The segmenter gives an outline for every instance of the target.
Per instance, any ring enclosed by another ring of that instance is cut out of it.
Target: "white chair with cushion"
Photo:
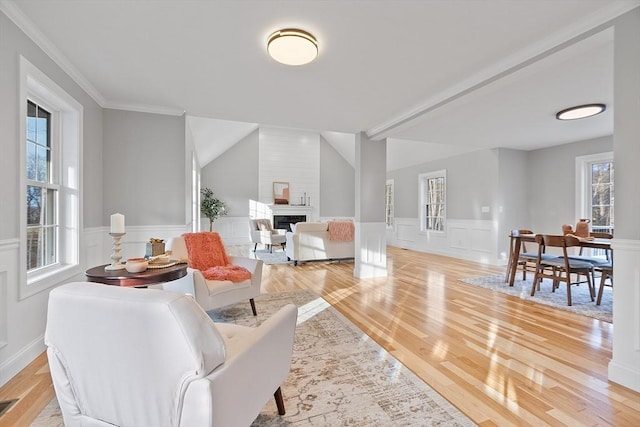
[[[254,244],[254,253],[256,250],[258,244],[263,244],[271,253],[274,245],[281,245],[284,249],[286,242],[286,230],[282,229],[273,229],[270,219],[252,219],[250,222],[250,233],[251,239]]]
[[[289,373],[297,314],[296,306],[289,304],[256,328],[214,323],[192,297],[162,290],[125,288],[78,281],[59,287],[50,292],[45,337],[49,365],[57,397],[66,427],[83,426],[185,426],[249,426],[273,394],[276,398],[279,413],[284,414],[280,385]]]
[[[193,276],[194,295],[196,300],[206,311],[239,302],[245,300],[249,300],[253,314],[257,315],[254,298],[260,294],[262,273],[263,261],[256,259],[234,256],[227,257],[230,264],[246,268],[251,274],[251,278],[240,282],[233,282],[229,280],[207,280],[202,271],[192,266],[184,236],[180,236],[169,240],[166,248],[171,251],[171,258],[179,260],[189,260],[188,274]],[[224,246],[219,249],[224,251]]]

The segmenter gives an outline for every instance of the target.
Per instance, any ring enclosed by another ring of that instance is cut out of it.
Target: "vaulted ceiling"
[[[0,8],[42,47],[103,107],[186,115],[203,165],[260,125],[320,131],[347,159],[352,154],[353,134],[364,131],[373,139],[388,138],[388,169],[395,169],[466,151],[500,147],[528,150],[613,134],[613,31],[606,25],[613,18],[640,5],[640,0],[480,0],[368,1],[360,0],[290,1],[90,0],[0,0]],[[273,61],[266,53],[266,37],[278,28],[301,27],[317,36],[320,56],[307,66],[289,67]],[[604,114],[588,119],[562,123],[554,119],[555,112],[568,106],[601,101],[610,106]]]

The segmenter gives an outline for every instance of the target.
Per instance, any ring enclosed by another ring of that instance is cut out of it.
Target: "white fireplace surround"
[[[271,221],[274,227],[274,228],[278,228],[276,219],[274,218],[277,216],[304,216],[306,219],[306,221],[313,221],[313,207],[311,206],[278,205],[272,204],[274,205],[267,205],[268,209],[268,217]],[[288,225],[287,227],[286,227],[289,232]]]

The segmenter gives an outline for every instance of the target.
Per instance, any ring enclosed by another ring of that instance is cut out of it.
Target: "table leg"
[[[513,259],[513,248],[514,238],[511,234],[509,237],[510,238],[509,243],[509,251],[508,262],[505,274],[505,278],[504,281],[507,282],[509,281],[511,270]]]
[[[519,237],[515,237],[515,244],[512,253],[512,259],[510,263],[510,267],[509,286],[511,287],[514,285],[515,277],[517,270],[519,256],[520,252],[521,244],[521,240]]]

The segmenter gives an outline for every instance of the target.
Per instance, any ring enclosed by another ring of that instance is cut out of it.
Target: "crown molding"
[[[130,111],[146,113],[179,116],[186,114],[186,112],[184,109],[162,106],[139,104],[117,103],[119,102],[106,101],[102,107],[106,109],[112,109]]]
[[[108,108],[149,113],[180,116],[185,113],[184,109],[161,106],[146,105],[140,104],[130,104],[107,101],[104,97],[65,56],[36,26],[20,9],[17,5],[15,0],[0,0],[0,10],[41,49],[67,74],[102,108]]]
[[[66,73],[97,103],[104,108],[105,100],[99,91],[95,88],[65,56],[35,25],[19,8],[14,0],[0,0],[0,10],[16,25]]]
[[[511,74],[562,49],[609,27],[615,18],[640,6],[640,1],[634,0],[629,2],[612,4],[588,16],[582,20],[531,45],[526,49],[519,51],[484,69],[455,85],[451,86],[432,97],[381,124],[366,131],[367,134],[373,141],[392,136],[392,132],[410,128],[413,121],[453,101],[471,93],[493,82]]]

